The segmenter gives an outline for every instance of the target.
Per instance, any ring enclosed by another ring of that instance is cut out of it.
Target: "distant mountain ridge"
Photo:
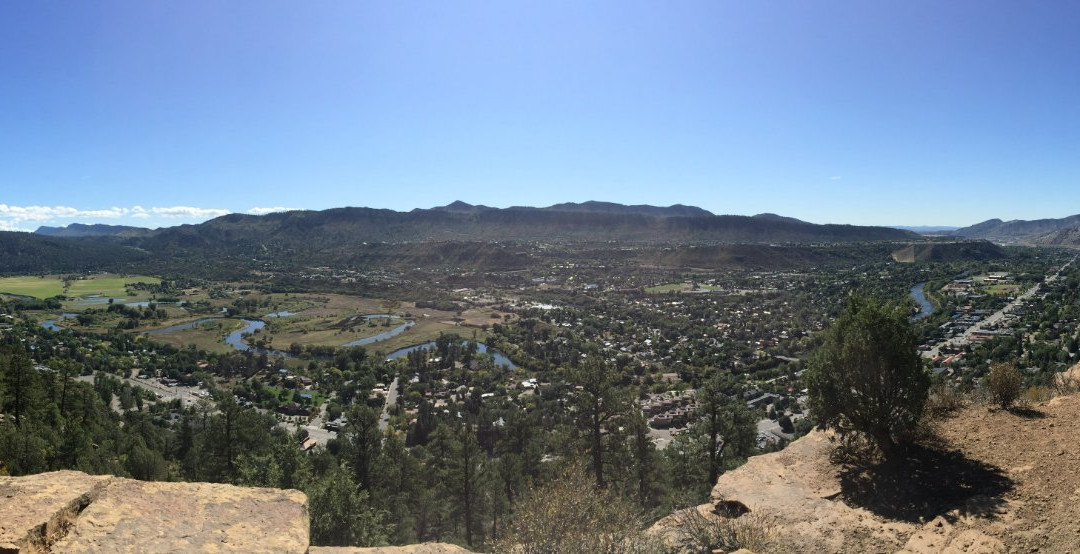
[[[254,252],[266,249],[301,249],[308,252],[338,249],[368,242],[402,243],[428,241],[520,241],[579,242],[618,241],[644,243],[770,243],[852,242],[893,240],[909,240],[918,236],[913,233],[889,228],[842,225],[820,225],[778,216],[717,216],[699,208],[678,205],[669,207],[633,206],[596,202],[557,205],[545,208],[514,207],[502,209],[455,202],[447,206],[403,212],[381,209],[347,207],[316,211],[290,211],[263,215],[229,214],[198,225],[186,225],[158,230],[149,236],[130,239],[125,243],[154,251],[197,248],[209,251]]]
[[[1080,226],[1080,214],[1057,219],[1019,220],[1004,221],[995,218],[953,231],[951,235],[969,238],[979,238],[1005,240],[1019,240],[1032,239],[1055,232],[1073,228]]]
[[[99,224],[89,224],[72,223],[64,227],[40,226],[34,233],[47,236],[71,238],[82,237],[127,236],[142,236],[151,233],[151,229],[131,226]]]
[[[593,201],[587,201],[580,203],[571,202],[555,204],[547,207],[512,206],[504,210],[519,211],[566,212],[574,213],[640,215],[656,217],[690,217],[713,216],[714,214],[701,208],[679,204],[665,207],[646,205],[625,205],[611,202]],[[421,213],[427,211],[432,211],[452,213],[478,213],[492,211],[500,211],[500,209],[481,205],[473,205],[459,200],[447,205],[426,210],[418,208],[408,213]]]
[[[640,260],[642,264],[689,262],[705,267],[719,262],[778,268],[786,256],[799,254],[807,264],[818,258],[781,246],[918,240],[916,233],[889,228],[846,225],[819,225],[773,214],[750,216],[719,215],[691,206],[632,206],[603,202],[566,203],[542,208],[521,207],[495,208],[458,201],[445,206],[401,212],[385,209],[346,207],[318,211],[302,210],[255,215],[233,213],[201,223],[149,230],[116,226],[71,225],[64,231],[46,228],[41,233],[58,233],[56,237],[17,232],[7,239],[23,255],[46,245],[57,253],[49,259],[104,259],[115,256],[150,264],[201,267],[211,264],[234,271],[253,263],[278,262],[291,265],[349,264],[363,267],[396,264],[418,267],[432,264],[490,269],[527,267],[529,260],[522,253],[545,243],[636,244],[653,253]],[[67,255],[55,249],[70,241]],[[694,245],[695,249],[669,250],[678,245]],[[13,270],[1,260],[0,272]],[[710,250],[704,246],[732,246]],[[741,250],[738,245],[761,247]]]

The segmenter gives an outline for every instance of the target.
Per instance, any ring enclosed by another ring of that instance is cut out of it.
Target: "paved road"
[[[399,380],[396,376],[390,385],[383,411],[380,417],[378,425],[380,431],[385,432],[388,426],[390,416],[389,412],[391,407],[397,403],[398,391],[398,384]]]
[[[1000,322],[1006,314],[1010,312],[1039,291],[1043,282],[1032,287],[1000,310],[981,320],[968,328],[960,335],[941,342],[929,350],[922,352],[924,358],[932,359],[938,357],[942,348],[947,347],[962,347],[968,343],[972,334],[983,330]],[[1061,272],[1070,266],[1077,259],[1075,258],[1067,263],[1055,274],[1048,276],[1043,280],[1047,284],[1052,283],[1058,279]]]
[[[309,437],[315,439],[316,443],[320,445],[325,446],[328,440],[333,439],[337,437],[337,433],[324,428],[324,416],[326,412],[326,404],[320,407],[319,413],[307,424],[300,426],[307,430]]]

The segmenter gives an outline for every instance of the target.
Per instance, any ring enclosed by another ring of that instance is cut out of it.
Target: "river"
[[[69,313],[65,312],[56,320],[48,320],[41,323],[41,326],[46,329],[52,331],[60,331],[64,329],[64,328],[57,325],[57,321],[61,321],[64,319],[74,318],[78,315],[74,313]]]
[[[415,321],[410,320],[393,328],[375,335],[358,339],[348,342],[343,345],[345,347],[366,346],[378,342],[383,341],[398,335],[415,325]],[[381,319],[387,319],[391,317],[386,314],[369,314],[371,315],[356,316],[353,318],[361,317],[366,320]]]
[[[278,356],[289,356],[287,352],[270,349],[260,349],[244,343],[243,336],[264,328],[268,324],[264,321],[253,319],[240,319],[246,324],[242,328],[231,332],[225,337],[224,342],[238,351],[253,351]],[[344,347],[363,346],[388,339],[401,333],[416,324],[411,320],[394,328],[375,335],[351,341],[343,345]],[[156,335],[188,330],[209,322],[230,319],[222,317],[209,317],[144,332],[148,335]],[[399,349],[387,356],[387,360],[400,358],[412,351],[434,347],[436,342],[428,342]],[[505,354],[491,348],[490,352],[497,366],[506,366],[513,370],[518,368]],[[55,331],[61,330],[54,319],[42,322],[42,327]],[[295,314],[285,311],[267,314],[267,317],[288,317]],[[357,316],[367,320],[389,318],[384,314]],[[484,343],[477,343],[477,352],[486,353],[490,350]],[[76,314],[64,313],[60,318],[75,317]]]
[[[262,349],[248,345],[243,340],[243,335],[252,333],[267,326],[265,321],[252,319],[240,319],[245,325],[241,328],[231,332],[225,337],[224,342],[238,351],[246,351],[250,350],[260,353],[264,352],[269,355],[282,356],[288,356],[286,352],[270,349]],[[187,330],[212,321],[221,321],[230,318],[216,317],[210,317],[145,332],[149,335],[155,335]]]
[[[933,305],[925,298],[924,290],[925,282],[914,285],[910,290],[910,296],[919,304],[920,308],[919,313],[912,317],[913,322],[929,316],[933,310]]]
[[[389,354],[386,359],[391,360],[403,357],[410,352],[423,349],[430,349],[435,347],[436,342],[428,342],[403,348],[395,351]],[[490,352],[494,360],[496,366],[506,366],[510,369],[516,369],[519,367],[511,361],[506,355],[497,350],[491,349]],[[485,353],[489,352],[487,345],[477,342],[477,348],[478,352]]]

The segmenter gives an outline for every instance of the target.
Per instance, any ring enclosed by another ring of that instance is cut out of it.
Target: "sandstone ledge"
[[[182,551],[237,552],[308,552],[309,528],[306,496],[299,491],[240,487],[219,484],[146,482],[107,476],[92,476],[72,470],[19,477],[0,477],[0,553],[77,552],[174,552]]]

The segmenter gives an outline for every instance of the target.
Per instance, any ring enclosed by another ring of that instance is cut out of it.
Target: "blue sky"
[[[200,221],[224,213],[354,205],[405,210],[461,200],[499,207],[593,200],[662,205],[691,204],[722,214],[778,213],[820,223],[966,225],[990,218],[1029,219],[1080,214],[1080,4],[1066,2],[928,1],[620,1],[350,2],[8,2],[0,4],[0,229],[27,229],[74,221],[159,226]]]

